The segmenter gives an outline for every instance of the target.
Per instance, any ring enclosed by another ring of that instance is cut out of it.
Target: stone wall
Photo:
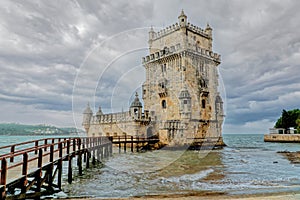
[[[300,143],[300,134],[265,134],[264,137],[264,141],[267,142],[291,142]]]

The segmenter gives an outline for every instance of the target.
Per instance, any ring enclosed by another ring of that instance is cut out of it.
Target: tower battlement
[[[175,55],[179,53],[184,51],[184,49],[180,46],[179,42],[176,46],[170,46],[169,48],[167,47],[159,51],[153,53],[147,56],[142,58],[142,63],[144,64],[158,60],[162,58],[165,58],[169,56]],[[198,54],[196,55],[202,56],[205,58],[213,59],[215,61],[220,63],[221,61],[221,55],[217,54],[212,51],[195,46],[190,46],[188,50],[191,53]]]
[[[178,23],[176,23],[156,32],[153,29],[153,36],[150,38],[148,39],[153,40],[157,40],[161,38],[166,36],[167,35],[172,33],[173,32],[180,30],[181,27],[180,27]],[[186,27],[189,30],[194,32],[207,38],[211,38],[211,35],[205,30],[188,22]]]

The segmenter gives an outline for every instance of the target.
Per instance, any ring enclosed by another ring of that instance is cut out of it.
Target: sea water
[[[252,135],[240,134],[238,135],[224,135],[224,140],[227,145],[224,149],[216,150],[187,151],[181,150],[174,151],[164,150],[140,153],[130,153],[130,152],[118,154],[118,149],[116,148],[113,155],[100,166],[91,168],[84,172],[84,175],[75,177],[72,184],[64,183],[63,190],[70,196],[115,197],[123,197],[153,195],[164,194],[185,194],[199,192],[219,192],[231,194],[249,194],[283,192],[300,192],[300,164],[292,164],[282,155],[277,153],[277,151],[300,151],[300,144],[286,143],[267,143],[263,142],[263,135]],[[0,136],[0,146],[17,142],[26,138],[10,136],[8,137]]]

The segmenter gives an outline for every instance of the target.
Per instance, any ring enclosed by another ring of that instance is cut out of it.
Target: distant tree
[[[277,121],[274,127],[277,128],[282,128],[283,127],[282,124],[282,117],[280,117]]]
[[[300,119],[299,117],[296,121],[297,127],[297,133],[300,133]]]
[[[275,128],[284,128],[286,130],[291,127],[295,127],[296,128],[300,131],[300,111],[299,109],[295,109],[293,110],[288,110],[290,111],[283,110],[282,113],[281,117],[278,119],[275,125]]]

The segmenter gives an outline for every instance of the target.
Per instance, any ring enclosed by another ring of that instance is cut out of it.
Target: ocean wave
[[[172,182],[176,183],[183,182],[192,182],[200,180],[206,177],[214,171],[213,169],[208,169],[206,170],[205,170],[195,174],[187,174],[177,177],[161,178],[161,181],[162,183],[167,182]]]

